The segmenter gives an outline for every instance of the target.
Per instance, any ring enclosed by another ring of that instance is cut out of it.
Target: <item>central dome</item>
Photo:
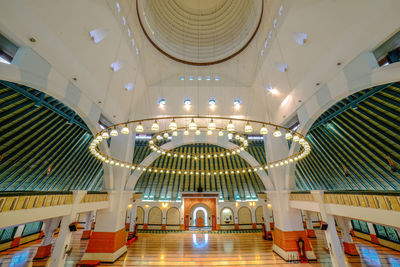
[[[149,41],[161,52],[167,56],[177,61],[188,64],[197,65],[208,65],[220,63],[233,57],[241,52],[250,42],[256,33],[261,21],[263,9],[263,0],[148,0],[137,0],[137,5],[138,17],[142,28]]]

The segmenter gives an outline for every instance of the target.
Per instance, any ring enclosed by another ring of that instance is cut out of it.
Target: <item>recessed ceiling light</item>
[[[185,80],[184,76],[180,76],[180,80],[183,81]]]
[[[281,72],[286,72],[288,68],[289,67],[285,64],[281,62],[277,62],[276,64],[275,62],[275,67]]]
[[[184,105],[186,110],[190,110],[191,104],[191,100],[190,99],[186,99],[185,101],[184,99]]]
[[[218,81],[220,80],[220,77],[219,76],[215,76],[215,80]]]
[[[194,79],[193,76],[189,76],[189,80],[192,81]]]
[[[135,84],[136,83],[129,83],[125,85],[125,90],[128,91],[132,90],[134,88]]]
[[[158,103],[160,106],[161,107],[165,106],[166,104],[166,100],[163,98],[161,98],[158,102]]]
[[[262,57],[264,53],[264,52],[263,48],[260,53],[261,58]]]
[[[300,32],[293,32],[292,34],[293,38],[297,44],[302,45],[307,41],[307,36],[308,38],[307,34]]]
[[[136,53],[138,56],[139,52],[139,49],[137,47],[136,49]]]
[[[129,38],[131,35],[131,31],[129,27],[128,27],[127,31],[128,33]]]
[[[211,79],[211,77],[210,76],[206,76],[205,80],[206,79],[208,81],[212,80]]]
[[[264,48],[267,48],[268,44],[268,41],[266,40],[265,39]]]
[[[234,106],[236,110],[240,109],[241,103],[242,102],[238,99],[235,99],[233,103],[234,103]]]
[[[123,25],[126,25],[126,20],[125,16],[122,16]]]
[[[116,5],[116,7],[119,14],[120,12],[121,11],[119,2],[117,0]]]
[[[277,26],[277,19],[274,19],[273,23],[273,27],[276,28]]]
[[[91,31],[90,30],[89,34],[94,43],[98,43],[104,39],[107,35],[108,34],[108,30],[104,29],[95,29]]]
[[[269,39],[273,38],[272,37],[272,31],[273,30],[269,31],[268,36]]]
[[[131,42],[132,47],[136,46],[135,45],[135,41],[132,37]]]
[[[202,76],[198,76],[197,79],[197,80],[201,81],[202,80]]]
[[[281,16],[283,12],[283,5],[281,5],[278,12],[278,15]]]
[[[124,63],[122,60],[120,60],[115,62],[114,62],[110,64],[112,70],[115,72],[119,70],[123,67]]]
[[[212,110],[214,110],[216,105],[216,100],[214,99],[210,99],[208,103],[209,103],[209,108]]]

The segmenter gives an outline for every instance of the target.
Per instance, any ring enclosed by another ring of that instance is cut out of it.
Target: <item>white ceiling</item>
[[[373,0],[313,0],[291,1],[265,0],[263,17],[259,31],[248,47],[236,57],[221,64],[203,67],[190,66],[176,62],[163,55],[151,45],[142,32],[137,18],[135,1],[120,0],[121,13],[117,11],[115,0],[94,1],[90,0],[53,1],[49,0],[0,1],[0,31],[20,45],[30,46],[68,79],[78,78],[76,85],[91,99],[99,104],[105,115],[116,122],[132,119],[165,115],[194,114],[234,115],[256,119],[276,121],[291,117],[294,110],[316,92],[318,83],[322,84],[328,81],[345,65],[363,51],[371,50],[400,27],[400,0],[377,1]],[[89,32],[95,29],[105,29],[108,34],[105,39],[96,44],[90,39]],[[294,31],[308,34],[308,41],[303,45],[298,45],[293,38]],[[123,69],[113,73],[109,64],[119,60],[124,62]],[[217,99],[217,108],[212,113],[208,108],[208,101],[211,97]],[[189,97],[193,102],[192,109],[188,112],[183,107],[183,100]],[[236,97],[243,102],[240,111],[233,110],[233,101]],[[287,72],[282,73],[276,67],[277,62],[288,65]],[[157,101],[164,97],[168,103],[164,109],[157,107]],[[277,90],[277,94],[269,94],[264,85],[273,85]],[[130,92],[124,91],[124,86],[131,82],[136,85]],[[219,81],[205,81],[204,76],[219,77]],[[128,25],[135,41],[134,48],[128,35]],[[190,75],[203,77],[202,81],[187,79]],[[33,44],[28,41],[33,35],[38,41]],[[282,3],[283,9],[282,16],[277,15]],[[277,18],[277,28],[273,28],[273,20]],[[127,25],[123,25],[122,16],[126,18]],[[263,49],[266,38],[268,42],[267,48]],[[268,34],[272,28],[272,35],[269,41]],[[179,80],[181,76],[186,77],[184,81]],[[263,56],[259,53],[264,49]]]

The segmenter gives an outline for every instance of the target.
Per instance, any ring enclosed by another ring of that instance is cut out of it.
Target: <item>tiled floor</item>
[[[143,233],[139,234],[139,239],[129,246],[128,252],[112,264],[102,264],[102,266],[242,266],[246,265],[257,266],[275,265],[284,266],[288,265],[311,266],[332,266],[322,231],[317,231],[317,239],[312,239],[312,244],[319,261],[308,264],[290,264],[282,260],[279,256],[272,252],[272,242],[262,240],[261,233],[219,234],[204,234],[182,233],[157,234]],[[350,266],[400,266],[400,252],[372,244],[366,241],[355,239],[362,257],[346,257]],[[46,261],[31,262],[32,257],[41,241],[35,241],[7,251],[0,252],[0,266],[46,266]],[[73,266],[82,257],[88,241],[80,241],[81,232],[76,232],[72,239],[73,249],[71,255],[67,257],[66,266]]]

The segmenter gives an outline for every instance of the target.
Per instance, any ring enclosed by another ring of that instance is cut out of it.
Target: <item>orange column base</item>
[[[51,254],[51,252],[52,244],[50,244],[46,246],[40,246],[37,251],[33,259],[42,259],[50,256]]]
[[[125,223],[125,229],[128,230],[129,230],[130,226],[130,223]]]
[[[273,236],[272,238],[273,234],[272,236],[272,231],[266,231],[266,234],[265,239],[268,240],[273,240]]]
[[[44,236],[44,232],[42,231],[41,230],[39,237],[39,239],[43,237]]]
[[[313,229],[306,229],[308,239],[309,238],[316,238],[315,230]]]
[[[10,248],[13,248],[19,246],[21,238],[22,237],[15,237],[12,242]]]
[[[234,227],[235,230],[239,230],[239,225],[237,224],[235,224]]]
[[[274,230],[274,222],[270,222],[270,229],[273,230]]]
[[[252,229],[257,229],[257,224],[256,223],[252,223]]]
[[[217,224],[216,226],[216,230],[221,230],[221,228],[220,224]]]
[[[126,245],[127,235],[124,228],[116,232],[99,232],[93,231],[90,239],[85,253],[81,260],[98,260],[106,262],[113,262],[116,260],[127,251]]]
[[[82,234],[81,239],[90,239],[92,231],[93,230],[84,230]]]
[[[377,244],[379,244],[379,240],[378,240],[376,235],[372,234],[370,234],[371,242]]]
[[[273,251],[282,257],[285,261],[292,260],[297,260],[299,256],[298,255],[298,251],[297,242],[300,238],[304,241],[304,245],[306,256],[309,260],[316,260],[316,257],[314,253],[310,242],[307,236],[307,232],[303,230],[297,231],[283,231],[277,228],[275,228],[272,235],[273,237]]]
[[[351,243],[343,242],[344,250],[345,253],[352,256],[359,256],[359,254],[354,243]]]
[[[143,224],[143,229],[146,230],[148,229],[148,224]]]
[[[180,226],[180,230],[185,230],[185,227],[182,223]]]
[[[354,230],[352,228],[350,231],[351,236],[354,237],[355,237]]]
[[[162,230],[166,230],[166,224],[162,224],[161,229]]]

